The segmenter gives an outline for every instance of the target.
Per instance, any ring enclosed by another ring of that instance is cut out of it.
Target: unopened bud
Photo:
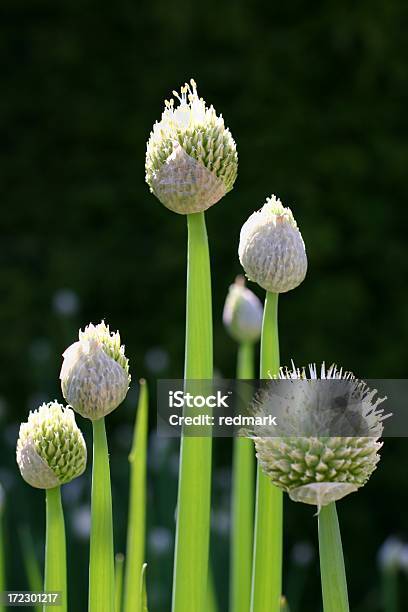
[[[252,291],[245,287],[245,279],[240,275],[230,287],[226,300],[223,313],[223,322],[231,336],[238,342],[255,342],[259,340],[262,327],[263,308],[260,300]]]
[[[109,327],[103,322],[95,326],[91,324],[79,333],[79,341],[71,345],[63,354],[64,359],[60,374],[62,391],[66,400],[76,412],[91,420],[96,420],[105,416],[117,408],[125,399],[129,386],[130,378],[129,374],[128,361],[124,353],[124,348],[121,344],[119,333],[110,332]]]
[[[69,482],[83,473],[86,466],[87,454],[85,442],[81,432],[76,423],[74,412],[70,409],[54,401],[40,406],[38,410],[30,412],[27,423],[21,423],[17,447],[17,462],[23,479],[33,487],[44,489],[53,488]]]
[[[280,200],[274,196],[268,198],[262,209],[253,213],[245,223],[241,230],[239,248],[239,259],[249,280],[254,281],[268,292],[283,293],[295,288],[304,280],[307,269],[307,259],[303,239],[290,209],[283,206]]]

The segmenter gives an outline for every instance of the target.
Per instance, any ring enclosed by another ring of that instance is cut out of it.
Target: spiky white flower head
[[[40,405],[38,410],[30,412],[27,422],[21,424],[17,446],[17,461],[22,477],[27,483],[36,488],[47,489],[56,487],[69,482],[83,473],[86,466],[87,454],[85,442],[81,432],[76,423],[74,413],[69,407],[65,407],[56,401]]]
[[[165,102],[165,107],[160,121],[155,123],[148,142],[146,154],[146,180],[151,190],[166,207],[179,214],[186,214],[204,211],[221,199],[232,188],[236,178],[238,161],[235,143],[228,128],[225,127],[222,115],[217,115],[213,106],[208,107],[203,99],[198,97],[196,83],[192,80],[181,89],[181,94],[173,92],[179,105],[173,99]]]
[[[97,325],[89,324],[84,331],[79,331],[79,341],[71,345],[63,354],[64,359],[60,374],[62,392],[67,402],[82,416],[91,420],[97,420],[107,415],[119,406],[125,398],[129,387],[130,380],[128,362],[120,338],[119,332],[110,332],[109,327],[103,321]]]
[[[226,300],[223,313],[223,321],[225,326],[232,337],[238,342],[255,342],[259,340],[262,328],[263,308],[262,304],[258,297],[250,290],[245,285],[245,280],[243,276],[238,276],[233,284],[229,287],[229,291]]]
[[[280,429],[255,427],[251,433],[255,443],[258,459],[262,468],[276,486],[289,493],[291,499],[321,507],[341,498],[363,486],[375,469],[380,457],[378,452],[383,444],[379,441],[383,431],[384,410],[377,408],[386,398],[378,398],[377,391],[370,389],[353,375],[333,365],[327,370],[323,364],[318,377],[316,365],[310,365],[308,371],[295,368],[280,370],[279,379],[290,382],[281,385],[280,393],[276,394],[272,386],[260,394],[255,403],[255,412],[259,415],[279,413],[282,417]],[[311,434],[304,438],[305,433]]]
[[[307,259],[304,242],[290,208],[284,207],[279,199],[272,195],[260,210],[253,213],[244,224],[241,230],[239,248],[239,259],[249,280],[256,282],[265,290],[276,293],[283,293],[295,288],[304,280],[307,269]]]

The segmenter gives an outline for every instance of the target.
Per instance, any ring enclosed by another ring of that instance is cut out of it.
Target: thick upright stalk
[[[112,508],[110,472],[108,449],[104,418],[93,422],[93,434],[94,438],[93,451],[92,498],[89,585],[89,612],[114,612],[114,597],[115,589]]]
[[[175,553],[172,612],[185,612],[190,609],[196,612],[205,612],[206,606],[209,545],[211,482],[211,463],[212,441],[211,436],[203,437],[191,437],[183,435],[181,441]],[[188,246],[185,374],[185,380],[213,379],[211,282],[208,243],[204,217],[204,213],[188,214]]]
[[[61,605],[58,609],[62,612],[67,612],[67,579],[66,548],[65,527],[63,511],[61,500],[61,491],[60,487],[49,489],[46,490],[46,536],[45,559],[45,573],[44,590],[51,592],[61,592]],[[44,605],[44,612],[52,612],[56,607]]]
[[[248,612],[250,607],[251,591],[251,576],[253,545],[254,491],[254,469],[255,459],[254,448],[252,440],[246,438],[236,437],[233,442],[232,495],[231,511],[232,515],[231,546],[230,612]],[[254,343],[247,342],[240,345],[238,350],[237,379],[252,379],[254,375]]]
[[[349,607],[346,578],[343,555],[341,537],[335,503],[334,502],[320,509],[318,520],[320,565],[323,601],[323,606],[324,612],[349,612]]]
[[[255,538],[252,583],[251,612],[279,612],[282,583],[282,542],[283,498],[282,492],[272,484],[258,465],[255,519]],[[261,342],[261,354],[260,375],[261,379],[265,379],[272,375],[278,374],[279,368],[279,347],[277,314],[278,310],[278,294],[267,292],[265,304]]]
[[[126,562],[125,585],[124,612],[139,612],[141,608],[141,578],[145,552],[146,492],[147,431],[148,427],[148,393],[146,381],[141,379],[137,413],[134,431],[133,444],[129,457],[130,469],[130,488]]]

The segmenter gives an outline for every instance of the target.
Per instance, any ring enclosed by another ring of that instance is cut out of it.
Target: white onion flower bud
[[[166,207],[179,214],[186,214],[204,211],[217,202],[232,188],[236,178],[238,165],[236,146],[229,129],[225,127],[223,117],[217,115],[213,107],[207,107],[205,101],[198,97],[196,83],[192,80],[181,89],[181,94],[173,93],[180,103],[176,107],[173,99],[165,102],[165,108],[160,121],[155,123],[147,144],[146,159],[146,180],[151,190]]]
[[[383,445],[379,440],[383,431],[384,410],[377,408],[386,398],[378,398],[376,390],[371,390],[361,381],[333,365],[327,371],[323,363],[319,378],[315,365],[309,365],[309,377],[304,369],[280,369],[279,379],[291,381],[302,379],[304,384],[291,383],[288,387],[281,385],[279,393],[275,393],[272,385],[260,394],[255,404],[255,413],[259,415],[279,412],[282,417],[281,429],[260,427],[254,427],[250,434],[254,440],[259,463],[274,485],[286,491],[293,500],[322,507],[355,491],[366,483],[380,459],[378,452]],[[301,437],[306,430],[310,430],[311,436]],[[337,382],[316,384],[320,380]]]
[[[230,287],[226,300],[223,313],[223,320],[224,324],[232,338],[238,342],[257,342],[260,337],[262,328],[263,308],[261,301],[252,291],[245,287],[245,279],[240,275]]]
[[[254,281],[268,292],[283,293],[295,288],[304,280],[307,269],[307,259],[303,239],[290,209],[283,206],[280,200],[272,195],[259,211],[254,212],[244,224],[241,230],[239,248],[239,258],[249,280]]]
[[[65,407],[55,401],[40,406],[38,410],[30,412],[27,423],[21,423],[17,447],[17,461],[22,477],[27,483],[36,488],[47,489],[56,487],[69,482],[83,473],[86,467],[87,453],[85,442],[81,432],[76,423],[74,413],[69,407]]]
[[[97,325],[89,324],[84,331],[79,331],[79,341],[71,345],[63,354],[64,359],[60,374],[62,392],[66,400],[76,412],[93,421],[102,418],[117,408],[124,400],[128,391],[130,380],[128,362],[120,338],[119,332],[110,332],[109,327],[102,322]]]

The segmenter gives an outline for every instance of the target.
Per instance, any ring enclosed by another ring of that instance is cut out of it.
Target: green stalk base
[[[45,569],[44,590],[51,592],[61,592],[62,602],[58,609],[62,612],[67,612],[67,600],[68,596],[67,589],[66,543],[64,518],[61,500],[61,490],[59,486],[51,489],[46,489],[46,535],[45,558]],[[44,605],[43,612],[54,612],[55,606]]]
[[[253,562],[251,608],[251,612],[279,612],[282,587],[282,542],[283,520],[283,495],[281,490],[274,486],[264,474],[258,464],[255,519],[254,554]],[[268,292],[266,296],[262,329],[260,375],[262,380],[279,373],[278,305],[278,294]]]
[[[124,612],[139,612],[141,608],[141,579],[145,553],[146,507],[146,473],[147,451],[148,415],[148,391],[146,381],[141,379],[137,413],[132,448],[129,456],[130,470],[130,486],[126,560],[124,608]]]
[[[230,612],[248,612],[250,607],[251,591],[251,576],[253,545],[254,496],[255,454],[252,440],[236,437],[233,442],[232,495],[231,510],[232,518],[231,541],[231,549]],[[238,353],[237,374],[237,379],[254,379],[254,343],[241,343]]]
[[[321,508],[318,517],[319,546],[321,577],[324,612],[349,612],[348,594],[340,530],[335,502]]]
[[[89,612],[114,612],[115,583],[112,510],[111,487],[108,449],[104,418],[93,422],[93,434],[94,438],[93,451],[92,493],[90,555],[89,582]]]
[[[184,612],[191,610],[198,612],[206,612],[210,521],[212,437],[190,437],[183,435],[181,441],[174,572],[173,582],[172,612]],[[186,315],[185,380],[213,379],[211,281],[208,243],[204,213],[188,214],[187,310]]]

